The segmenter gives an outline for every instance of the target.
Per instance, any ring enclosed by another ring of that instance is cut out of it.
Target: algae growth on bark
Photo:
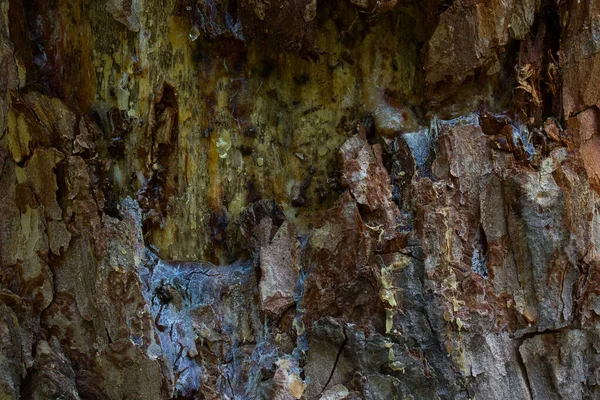
[[[0,0],[0,399],[596,399],[600,393],[600,0]]]

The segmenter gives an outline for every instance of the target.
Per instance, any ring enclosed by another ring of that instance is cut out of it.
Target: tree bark
[[[0,399],[599,399],[600,335],[600,114],[600,0],[338,0],[334,1],[298,0],[0,0]]]

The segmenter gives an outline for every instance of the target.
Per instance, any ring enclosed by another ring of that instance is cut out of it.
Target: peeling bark
[[[0,285],[0,399],[505,399],[598,399],[600,288],[600,174],[598,34],[600,3],[595,0],[316,1],[212,0],[0,1]]]

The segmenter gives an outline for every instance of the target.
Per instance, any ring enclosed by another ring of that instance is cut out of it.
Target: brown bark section
[[[600,266],[599,161],[598,2],[594,0],[333,1],[195,0],[62,1],[1,1],[0,6],[0,399],[168,399],[172,398],[377,399],[590,399],[598,397]]]

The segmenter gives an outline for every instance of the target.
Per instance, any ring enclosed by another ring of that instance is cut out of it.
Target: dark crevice
[[[107,327],[105,325],[105,330],[107,338],[109,344],[113,343],[113,341]]]
[[[149,127],[151,139],[148,150],[152,164],[148,166],[148,179],[138,191],[137,199],[143,212],[143,226],[145,235],[156,229],[162,228],[166,219],[170,199],[177,195],[178,183],[177,166],[178,120],[178,106],[175,88],[168,83],[164,83],[161,91],[157,93],[157,97],[153,106]]]
[[[582,109],[573,112],[568,116],[572,118],[575,117],[576,117],[580,114],[594,108],[597,108],[597,105],[593,104],[595,105],[592,105],[585,107]]]
[[[525,340],[522,340],[516,350],[517,356],[517,363],[518,365],[525,382],[526,388],[529,395],[529,398],[532,399],[533,397],[531,385],[527,371],[522,355],[520,351],[520,348],[524,341]]]
[[[418,257],[413,254],[411,253],[413,252],[400,250],[398,252],[401,254],[411,258],[419,262],[424,262],[424,259]]]
[[[345,347],[348,342],[348,337],[346,333],[346,329],[344,325],[344,340],[340,346],[337,353],[335,361],[329,376],[328,379],[323,387],[323,388],[317,397],[319,397],[327,388],[331,381],[333,377],[340,359],[342,354]]]
[[[544,119],[558,115],[562,115],[562,111],[560,103],[560,92],[558,70],[558,57],[560,45],[561,29],[559,12],[557,2],[553,0],[543,0],[540,12],[540,17],[544,22],[546,29],[543,45],[545,52],[542,56],[543,62],[543,84],[541,88],[544,107],[543,114]]]
[[[486,235],[482,225],[480,224],[479,228],[476,234],[475,242],[473,246],[472,263],[471,270],[486,279],[488,278],[487,260],[488,254],[488,245]]]

